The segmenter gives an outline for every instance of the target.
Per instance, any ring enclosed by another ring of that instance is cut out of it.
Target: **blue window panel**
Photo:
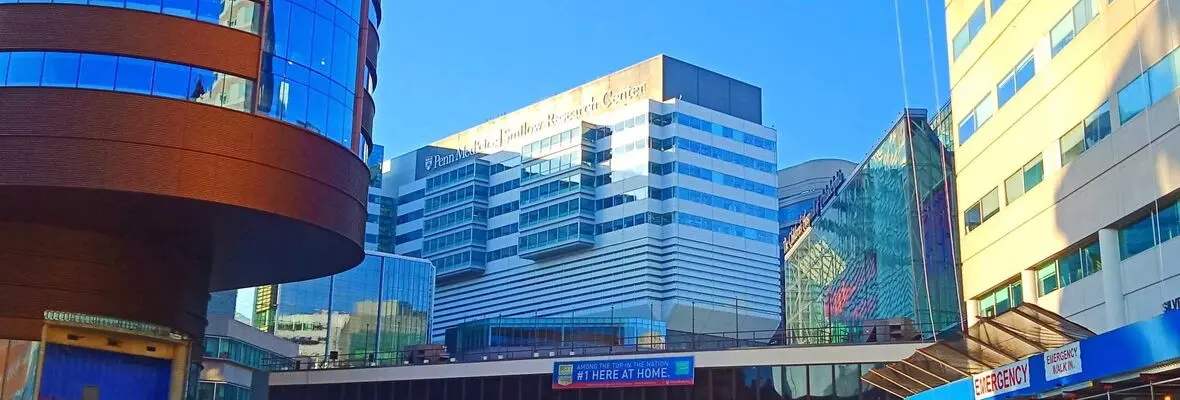
[[[125,92],[145,94],[151,93],[154,66],[152,61],[127,57],[119,57],[115,85],[116,90]]]
[[[198,0],[162,0],[162,12],[165,14],[177,16],[190,19],[196,19],[198,6]]]
[[[1085,148],[1090,148],[1110,134],[1112,128],[1111,123],[1109,105],[1105,103],[1084,120],[1084,126]]]
[[[316,91],[322,92],[325,94],[329,94],[330,92],[331,81],[327,76],[313,71],[310,75],[310,80],[309,89]]]
[[[122,0],[89,0],[90,5],[102,6],[111,7],[122,8],[125,6],[125,2]]]
[[[162,5],[161,0],[127,0],[126,4],[126,8],[130,9],[156,13],[161,13],[162,9]]]
[[[1036,72],[1035,59],[1031,53],[1025,57],[1017,67],[1015,71],[1016,90],[1018,91],[1030,81],[1035,76]]]
[[[308,128],[321,134],[327,136],[332,136],[328,130],[327,122],[329,105],[329,99],[327,95],[321,92],[314,90],[308,91],[307,110],[307,115],[306,119]]]
[[[1149,69],[1147,73],[1150,91],[1151,104],[1157,103],[1172,93],[1177,88],[1177,69],[1175,63],[1176,60],[1175,53],[1171,53]]]
[[[115,82],[115,74],[118,57],[114,56],[91,54],[82,54],[80,60],[78,87],[82,88],[108,90],[113,90]]]
[[[272,18],[270,22],[271,26],[267,29],[272,33],[264,36],[271,41],[263,46],[270,51],[274,54],[285,59],[288,57],[289,29],[290,29],[291,7],[289,2],[284,0],[271,1],[270,11]]]
[[[260,80],[262,87],[261,96],[259,103],[258,112],[275,119],[281,119],[280,93],[279,88],[282,80],[281,75],[264,73]]]
[[[347,122],[351,119],[347,108],[344,104],[331,100],[329,109],[327,131],[330,138],[338,143],[351,143],[346,138],[351,138],[351,127]]]
[[[41,79],[44,56],[44,52],[15,52],[10,54],[10,60],[7,77],[7,86],[39,86]]]
[[[189,79],[187,94],[186,98],[208,104],[212,104],[212,96],[214,92],[214,87],[216,83],[216,74],[210,71],[199,68],[192,68]]]
[[[967,142],[974,133],[976,127],[974,114],[973,113],[959,123],[959,142],[960,146]]]
[[[1150,98],[1148,80],[1147,76],[1140,76],[1134,80],[1118,92],[1117,96],[1119,101],[1119,111],[1121,123],[1125,123],[1148,107],[1150,103]]]
[[[336,11],[335,2],[330,2],[326,0],[315,0],[314,10],[316,14],[328,18],[330,22],[334,18]]]
[[[198,0],[197,19],[208,23],[219,24],[221,16],[229,0]]]
[[[1175,237],[1180,236],[1180,203],[1177,203],[1160,210],[1157,216],[1157,222],[1160,242],[1162,243]]]
[[[991,11],[993,15],[1001,8],[1004,3],[1004,0],[991,0]]]
[[[355,59],[359,56],[356,51],[349,53],[350,43],[358,41],[349,35],[346,30],[340,27],[335,27],[333,45],[331,51],[331,55],[333,62],[330,68],[332,78],[339,82],[348,82],[350,77],[355,74],[355,69],[349,70],[349,63],[344,61],[351,57]]]
[[[284,76],[292,81],[306,85],[310,84],[312,72],[304,66],[287,60],[286,65],[286,71]]]
[[[45,55],[44,68],[41,86],[70,87],[76,87],[78,82],[78,70],[81,56],[77,53],[68,53],[52,52]]]
[[[311,63],[309,66],[315,71],[325,75],[330,75],[331,71],[331,59],[333,43],[332,39],[334,34],[335,28],[331,20],[317,15],[314,20],[314,32],[312,46]]]
[[[1016,80],[1014,74],[1010,74],[998,85],[996,95],[997,93],[998,102],[1001,107],[1015,94],[1017,90]]]
[[[301,65],[310,66],[311,64],[312,37],[314,28],[314,22],[313,13],[307,9],[301,7],[293,6],[290,10],[290,17],[288,41],[288,58],[292,61]],[[294,75],[290,71],[288,75]]]
[[[1149,215],[1119,231],[1119,239],[1121,258],[1124,260],[1145,250],[1149,249],[1155,245],[1153,221],[1154,223],[1154,215]]]
[[[306,123],[308,100],[308,91],[307,87],[301,84],[287,81],[282,83],[286,90],[287,95],[283,103],[284,105],[283,120],[299,125]]]
[[[333,82],[330,86],[331,86],[331,98],[339,102],[346,103],[350,103],[353,101],[352,94],[347,88],[342,85],[338,83]]]
[[[192,68],[187,66],[163,63],[157,63],[153,80],[152,93],[157,96],[180,99],[184,99],[188,97],[188,92],[190,72]]]
[[[9,62],[10,53],[0,53],[0,86],[4,86],[6,81]]]

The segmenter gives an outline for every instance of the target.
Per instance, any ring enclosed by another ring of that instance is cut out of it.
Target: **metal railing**
[[[729,331],[706,334],[673,331],[664,336],[619,337],[610,343],[598,343],[556,341],[539,338],[526,345],[506,345],[467,350],[449,351],[442,345],[424,345],[401,351],[368,352],[344,354],[334,353],[326,355],[270,358],[263,361],[263,368],[272,371],[288,371],[318,369],[338,369],[500,361],[543,358],[560,358],[631,354],[731,350],[738,349],[886,343],[908,343],[929,341],[932,334],[929,324],[899,323],[889,323],[782,330]]]

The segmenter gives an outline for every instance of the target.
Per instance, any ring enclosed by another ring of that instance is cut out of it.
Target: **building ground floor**
[[[1180,398],[1180,311],[1170,311],[1155,317],[1074,341],[1038,340],[1036,335],[1021,336],[1045,350],[1022,357],[1012,357],[1013,361],[974,373],[969,376],[941,385],[923,378],[925,388],[909,385],[916,393],[906,399],[924,400],[1047,399],[1165,400]],[[919,377],[919,372],[894,364],[886,367],[912,377]],[[930,364],[926,366],[927,376],[943,375],[947,369]],[[933,355],[949,365],[964,368],[968,366],[953,361],[955,357]],[[975,360],[985,356],[986,352],[968,348],[968,352]],[[874,385],[888,386],[901,380],[894,379],[890,382],[874,381]],[[911,356],[909,366],[922,365],[913,362]],[[886,378],[898,375],[881,374]],[[1033,328],[1025,332],[1037,332]]]
[[[553,389],[551,374],[542,374],[435,379],[278,386],[272,386],[269,399],[274,400],[297,400],[328,399],[351,400],[413,400],[424,399],[457,400],[788,400],[801,399],[860,400],[898,399],[885,392],[862,383],[859,378],[869,370],[882,364],[827,364],[821,365],[769,366],[702,368],[696,369],[694,384],[681,386],[617,388]]]
[[[901,359],[931,342],[907,342],[826,346],[778,346],[722,350],[663,352],[606,356],[546,356],[543,352],[526,359],[509,359],[467,362],[458,359],[426,361],[406,365],[365,368],[309,369],[272,372],[269,382],[271,400],[400,400],[404,399],[477,400],[787,400],[804,399],[821,400],[899,399],[865,383],[860,378],[871,370]],[[594,370],[626,370],[625,365],[649,366],[662,360],[676,360],[675,377],[644,381],[649,387],[618,387],[641,384],[634,381],[589,382],[587,376],[579,373]],[[684,375],[691,372],[691,380]]]

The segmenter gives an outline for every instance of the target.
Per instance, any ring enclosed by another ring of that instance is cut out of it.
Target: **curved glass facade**
[[[263,5],[250,0],[19,0],[0,0],[0,4],[11,3],[45,3],[83,5],[120,8],[174,16],[223,26],[255,34],[260,33],[260,13]]]
[[[267,14],[267,30],[264,36],[262,74],[260,80],[261,89],[258,112],[276,119],[291,123],[316,132],[346,147],[351,147],[355,96],[359,55],[359,43],[361,0],[274,0]]]
[[[254,320],[259,328],[299,344],[300,356],[322,356],[334,351],[341,355],[384,353],[380,358],[384,362],[400,362],[395,353],[403,351],[406,346],[428,343],[434,290],[435,268],[429,261],[369,252],[361,264],[340,274],[306,281],[276,285],[260,290],[259,299],[265,298],[269,303],[259,304]],[[346,359],[360,359],[364,357],[354,356]]]
[[[61,52],[0,52],[0,86],[52,87],[77,88],[132,93],[184,100],[221,107],[250,113],[254,82],[245,78],[197,67],[125,56]]]

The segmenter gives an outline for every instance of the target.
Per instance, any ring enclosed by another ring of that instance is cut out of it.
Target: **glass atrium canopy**
[[[957,338],[943,340],[918,350],[906,359],[872,370],[861,378],[865,382],[900,397],[906,397],[996,368],[1076,341],[1094,336],[1094,332],[1061,316],[1029,303],[1025,303],[1002,314],[992,317],[979,317],[978,322],[971,326]]]

